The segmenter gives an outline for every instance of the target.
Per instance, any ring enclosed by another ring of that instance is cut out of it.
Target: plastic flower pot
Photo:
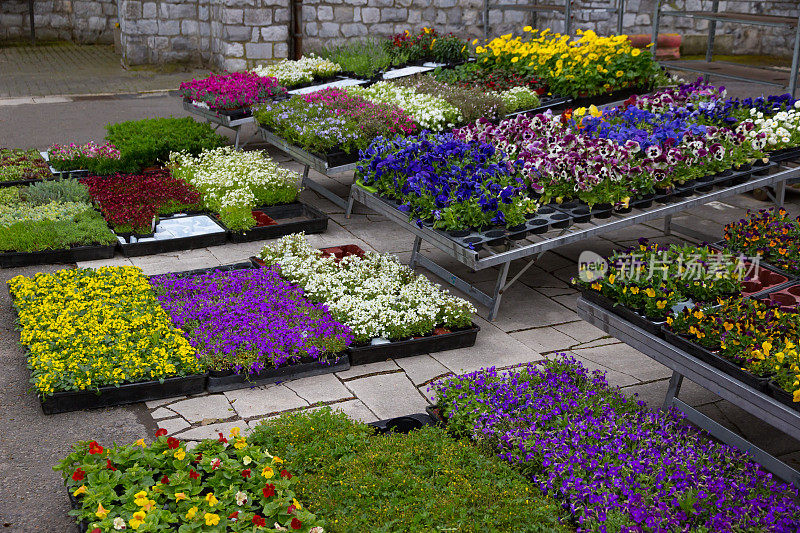
[[[591,207],[591,215],[596,218],[601,219],[605,219],[611,216],[612,207],[612,203],[601,203],[595,204]]]
[[[542,234],[547,232],[549,224],[547,219],[541,218],[534,218],[529,220],[526,225],[530,233],[535,234]]]
[[[459,238],[465,237],[469,235],[471,231],[467,229],[463,230],[451,230],[447,231],[447,234],[452,237]]]

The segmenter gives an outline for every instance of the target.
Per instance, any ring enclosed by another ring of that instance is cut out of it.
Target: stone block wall
[[[775,28],[718,22],[715,30],[718,42],[717,53],[754,54],[764,54],[790,57],[793,49],[795,30],[786,28]],[[607,0],[573,0],[573,29],[593,29],[601,34],[616,33],[617,15],[606,11],[611,2]],[[798,17],[798,0],[719,0],[719,12],[778,15]],[[691,53],[704,53],[709,21],[662,16],[659,26],[659,33],[681,33],[685,42],[691,45]],[[630,34],[652,34],[652,21],[656,0],[628,0],[623,20],[623,32]],[[711,11],[712,0],[662,0],[663,12],[672,9],[686,11]],[[557,31],[563,31],[563,16],[539,14],[536,26],[540,28],[550,27]]]
[[[114,26],[117,21],[117,0],[35,0],[34,7],[36,38],[44,40],[67,40],[79,43],[114,43]],[[29,9],[27,0],[0,0],[0,41],[19,40],[28,39],[30,34]]]

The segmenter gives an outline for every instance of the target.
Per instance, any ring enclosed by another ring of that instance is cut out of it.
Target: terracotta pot
[[[658,59],[671,58],[680,59],[680,47],[682,40],[682,35],[673,33],[665,33],[658,36],[658,46],[656,50],[656,55]],[[627,37],[634,47],[640,48],[644,48],[652,42],[651,34],[634,34]]]

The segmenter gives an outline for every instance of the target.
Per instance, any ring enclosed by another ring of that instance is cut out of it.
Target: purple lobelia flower
[[[334,354],[341,352],[352,342],[353,336],[348,328],[333,319],[325,306],[309,302],[300,287],[281,278],[275,268],[263,268],[226,271],[216,270],[201,274],[185,276],[170,274],[153,277],[151,283],[162,305],[171,316],[174,324],[183,330],[198,353],[211,369],[220,370],[232,369],[237,373],[256,373],[264,369],[274,368],[301,361],[315,360],[325,363]]]

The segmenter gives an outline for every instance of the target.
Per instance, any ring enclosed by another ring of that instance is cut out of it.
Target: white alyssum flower
[[[468,326],[475,309],[470,303],[451,294],[399,262],[396,256],[367,252],[362,259],[351,255],[337,262],[333,257],[323,257],[320,251],[312,248],[301,233],[287,236],[264,248],[259,256],[269,265],[278,264],[283,277],[300,285],[311,300],[324,303],[335,318],[350,327],[359,343],[378,337],[395,339],[430,333],[437,325],[451,328]]]
[[[331,76],[341,71],[340,65],[329,60],[317,57],[313,53],[298,60],[291,60],[285,59],[277,63],[269,65],[258,65],[250,71],[262,77],[275,77],[281,85],[292,86],[311,81],[315,78],[323,78]]]
[[[423,128],[433,131],[441,131],[464,121],[460,110],[440,97],[434,95],[419,93],[411,87],[403,86],[390,82],[382,81],[365,88],[360,86],[346,87],[346,92],[353,95],[360,96],[372,102],[395,105],[405,111],[416,122]]]
[[[800,112],[796,105],[789,109],[777,112],[774,116],[769,117],[765,117],[763,113],[759,112],[755,109],[751,109],[749,113],[752,118],[751,120],[755,127],[747,134],[752,138],[760,137],[764,133],[764,139],[767,146],[772,150],[800,146]]]

